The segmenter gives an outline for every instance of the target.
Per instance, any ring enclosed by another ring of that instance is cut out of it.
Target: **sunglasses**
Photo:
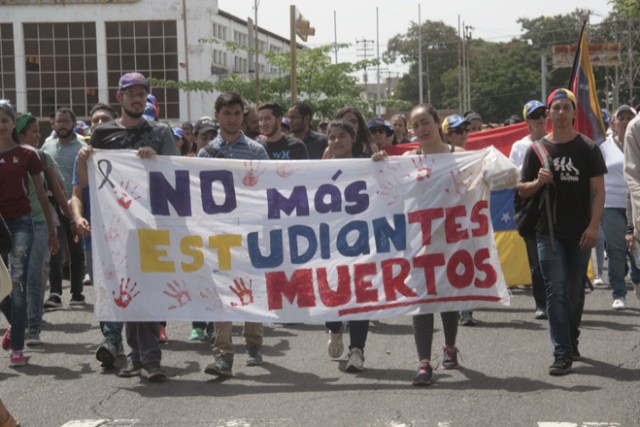
[[[457,127],[452,129],[451,128],[451,132],[457,134],[462,135],[460,134],[468,133],[468,129],[465,127]]]
[[[371,128],[370,131],[371,134],[382,133],[387,134],[387,130],[384,128],[381,127],[377,128]]]
[[[536,120],[542,118],[546,118],[546,111],[542,110],[537,110],[533,112],[526,118],[529,119]]]

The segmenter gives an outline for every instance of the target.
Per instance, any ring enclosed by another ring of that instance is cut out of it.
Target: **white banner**
[[[483,178],[483,161],[490,150],[422,156],[391,157],[379,163],[364,159],[309,161],[252,161],[155,156],[141,161],[133,151],[95,151],[89,163],[94,284],[96,289],[96,315],[99,320],[244,320],[262,322],[321,322],[329,320],[377,319],[409,314],[467,309],[510,302],[497,254],[489,210],[489,189]]]

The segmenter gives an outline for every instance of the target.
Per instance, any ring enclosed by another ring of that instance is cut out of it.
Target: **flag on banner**
[[[597,143],[603,142],[606,138],[604,126],[600,107],[598,102],[594,75],[589,53],[588,42],[586,36],[586,21],[582,27],[579,41],[569,83],[569,88],[575,95],[578,103],[574,125],[575,130],[589,137]]]

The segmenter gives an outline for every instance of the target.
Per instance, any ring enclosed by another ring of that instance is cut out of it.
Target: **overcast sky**
[[[316,35],[305,44],[311,47],[334,43],[334,30],[337,26],[337,39],[339,43],[350,43],[352,47],[338,51],[338,60],[352,62],[362,58],[356,47],[362,50],[362,44],[357,45],[356,40],[368,39],[377,42],[376,25],[376,6],[378,10],[380,56],[386,50],[388,40],[397,34],[406,32],[411,22],[418,22],[418,4],[421,4],[421,21],[442,21],[448,25],[458,29],[458,14],[465,24],[473,27],[472,37],[492,41],[507,41],[521,34],[517,19],[521,17],[530,18],[567,14],[579,8],[592,10],[591,23],[599,23],[612,9],[605,0],[459,0],[451,3],[451,8],[442,8],[448,1],[437,1],[438,7],[434,6],[435,1],[379,0],[368,1],[360,0],[299,0],[295,2],[279,0],[258,0],[258,22],[259,26],[284,37],[289,36],[289,6],[294,3],[300,12],[308,19],[316,30]],[[218,0],[218,7],[240,18],[254,17],[254,0]],[[388,67],[391,72],[402,71],[406,69],[399,64]],[[369,54],[376,54],[375,42]],[[338,24],[334,27],[334,10]]]

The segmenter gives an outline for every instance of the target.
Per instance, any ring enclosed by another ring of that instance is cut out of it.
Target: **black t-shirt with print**
[[[270,159],[277,160],[295,160],[310,159],[305,144],[300,140],[290,135],[283,135],[283,137],[277,141],[273,142],[265,142],[264,144]]]
[[[550,193],[550,198],[552,202],[552,211],[555,215],[554,234],[559,238],[579,238],[588,226],[591,212],[590,178],[603,175],[608,172],[599,147],[592,141],[579,133],[574,139],[566,143],[554,144],[544,138],[540,140],[546,148],[553,163],[554,184]],[[534,181],[542,164],[530,146],[523,162],[521,177],[523,182]],[[548,230],[547,219],[544,215],[537,228],[538,231],[547,234]]]

